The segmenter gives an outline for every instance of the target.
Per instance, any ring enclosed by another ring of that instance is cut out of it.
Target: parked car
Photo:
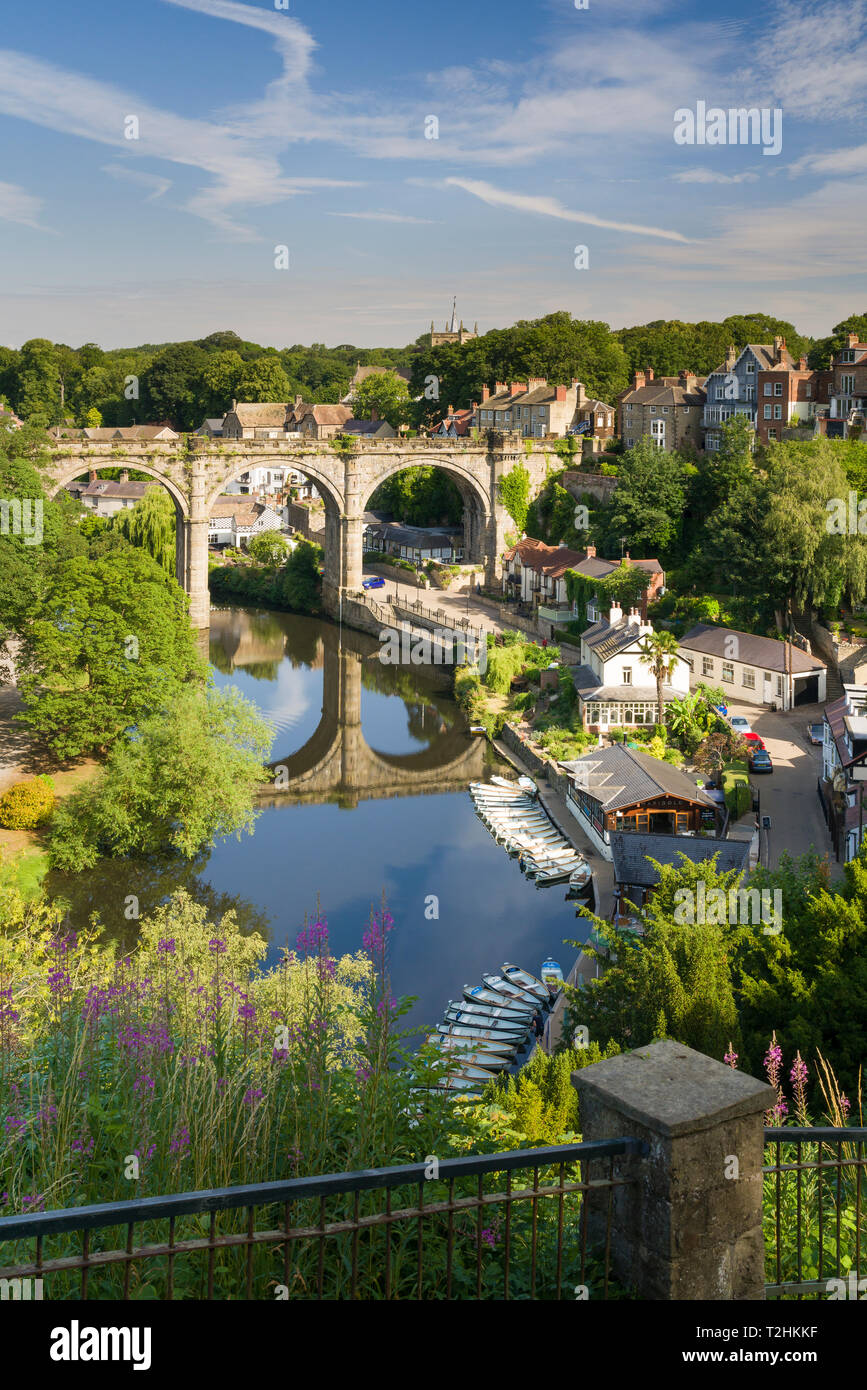
[[[824,727],[822,722],[811,723],[806,726],[806,735],[809,742],[814,745],[821,745],[824,740]]]
[[[749,767],[751,772],[756,773],[773,773],[773,767],[770,755],[765,748],[757,747],[751,751],[749,757]]]
[[[765,750],[765,746],[763,741],[759,735],[750,730],[745,733],[740,730],[737,730],[748,744],[751,752],[757,749]]]
[[[736,715],[731,717],[730,722],[731,727],[738,733],[745,735],[751,733],[751,726],[748,720],[742,716]]]
[[[380,588],[385,586],[385,581],[383,577],[377,576],[362,579],[362,586],[364,590],[371,589]]]

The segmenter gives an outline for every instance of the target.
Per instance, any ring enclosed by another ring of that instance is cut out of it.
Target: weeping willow
[[[176,561],[175,520],[175,507],[169,495],[160,486],[149,489],[132,509],[122,511],[113,518],[113,525],[130,543],[147,551],[167,573],[174,574]]]

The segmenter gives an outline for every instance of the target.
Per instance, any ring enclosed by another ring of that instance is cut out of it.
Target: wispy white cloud
[[[43,206],[43,200],[17,185],[0,181],[0,220],[16,223],[40,230],[50,230],[40,225],[39,216]]]
[[[673,174],[671,177],[677,182],[685,184],[738,184],[758,181],[758,175],[750,171],[729,175],[716,171],[704,168],[695,168]]]
[[[363,211],[350,211],[348,212],[330,212],[330,216],[359,220],[381,222],[409,224],[421,224],[434,225],[433,220],[389,212]]]
[[[843,176],[867,173],[867,143],[859,146],[805,155],[790,166],[787,171],[793,175],[809,173],[824,174],[833,174]]]
[[[774,94],[775,103],[783,108],[785,115],[795,120],[817,119],[825,122],[837,118],[849,120],[867,113],[867,3],[863,0],[780,0],[773,14],[773,22],[765,29],[757,32],[749,63],[742,80]]]
[[[130,182],[150,190],[144,201],[153,201],[163,196],[172,187],[172,180],[153,174],[119,165],[110,164],[102,166],[102,171],[117,179]]]
[[[569,222],[589,225],[600,228],[683,243],[687,243],[689,239],[679,232],[656,227],[600,218],[596,214],[565,208],[557,199],[542,195],[526,195],[499,188],[485,181],[453,177],[444,179],[445,185],[459,187],[492,206],[504,206],[522,212],[545,216]]]

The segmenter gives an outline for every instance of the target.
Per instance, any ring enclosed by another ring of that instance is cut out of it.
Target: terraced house
[[[618,396],[618,427],[620,437],[627,448],[632,448],[643,437],[650,437],[659,448],[673,450],[686,443],[700,448],[702,417],[706,399],[703,379],[688,371],[682,371],[676,376],[655,377],[652,367],[645,371],[635,370],[633,384]]]
[[[476,407],[473,424],[484,430],[519,431],[525,438],[560,437],[577,432],[602,438],[608,437],[613,430],[613,408],[588,397],[582,383],[573,379],[570,386],[549,385],[546,378],[529,378],[527,382],[495,383],[494,393],[483,385],[481,403]]]
[[[771,373],[778,369],[790,373],[801,368],[787,350],[784,338],[777,336],[772,345],[749,344],[739,351],[733,344],[729,346],[725,361],[706,378],[707,399],[702,421],[704,429],[704,449],[714,451],[719,448],[722,436],[720,425],[737,416],[746,417],[753,429],[757,430],[759,385],[759,378],[762,373]],[[782,399],[774,397],[770,406],[777,404],[781,412],[778,420],[782,421]],[[762,420],[766,421],[763,407]]]

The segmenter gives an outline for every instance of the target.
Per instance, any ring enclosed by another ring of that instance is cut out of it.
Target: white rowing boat
[[[530,973],[510,963],[504,963],[501,968],[503,976],[507,979],[536,995],[547,1004],[550,1000],[550,993],[543,981]]]

